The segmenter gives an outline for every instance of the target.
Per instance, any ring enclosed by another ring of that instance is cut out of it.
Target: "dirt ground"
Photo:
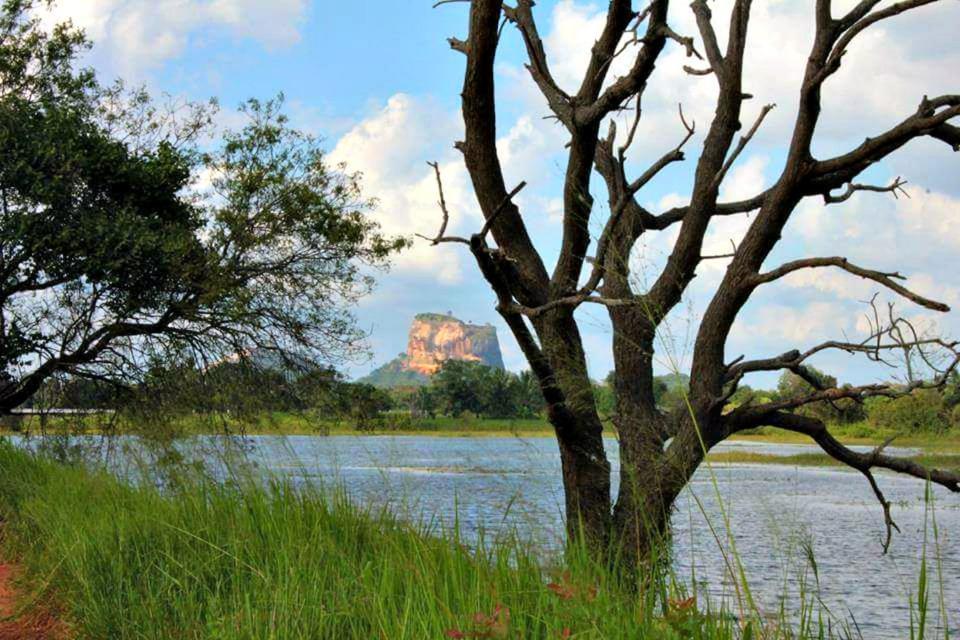
[[[15,583],[19,569],[15,564],[0,564],[0,640],[66,640],[69,636],[65,625],[47,610],[40,608],[17,615],[18,594]]]

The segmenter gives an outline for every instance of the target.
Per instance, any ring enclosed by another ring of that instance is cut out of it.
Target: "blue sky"
[[[89,59],[104,79],[120,76],[160,92],[196,99],[220,98],[225,126],[234,122],[231,110],[247,97],[269,97],[283,91],[294,124],[323,136],[334,159],[364,173],[368,194],[381,201],[374,215],[387,231],[408,235],[433,232],[440,218],[428,159],[441,162],[456,231],[468,233],[481,223],[459,156],[451,149],[462,128],[457,111],[464,59],[447,46],[446,37],[465,34],[467,5],[455,3],[433,10],[431,0],[369,0],[343,3],[326,0],[62,0],[54,17],[72,17],[97,42]],[[910,181],[910,198],[897,200],[882,194],[860,194],[843,205],[825,207],[821,199],[801,204],[770,264],[812,255],[844,255],[869,268],[903,272],[918,291],[960,308],[960,180],[960,158],[940,144],[917,143],[861,178],[884,184],[898,174]],[[815,149],[823,157],[846,149],[912,113],[923,94],[957,93],[944,70],[960,68],[960,55],[952,45],[960,15],[957,2],[942,2],[899,21],[894,28],[877,27],[857,41],[825,95],[825,114]],[[361,326],[370,331],[371,360],[352,364],[348,372],[359,376],[404,350],[409,320],[421,311],[449,311],[466,320],[497,324],[507,367],[523,369],[522,357],[494,310],[494,299],[463,250],[448,246],[433,248],[420,244],[382,277],[376,293],[357,309]],[[749,121],[764,102],[779,104],[730,174],[723,197],[748,197],[768,186],[778,174],[795,109],[795,95],[812,32],[809,3],[799,0],[755,2],[746,85],[758,98],[745,111]],[[554,259],[559,233],[559,190],[565,139],[523,70],[519,39],[507,28],[498,64],[500,146],[508,183],[529,182],[519,201],[526,221],[548,264]],[[854,338],[863,332],[863,303],[878,287],[842,273],[822,271],[802,274],[759,292],[734,329],[727,355],[767,356],[834,338]],[[676,103],[705,130],[712,111],[713,81],[683,74],[683,51],[674,46],[661,60],[646,99],[633,170],[675,145],[682,132],[676,114]],[[535,7],[556,77],[568,86],[577,81],[607,3],[576,0],[542,0]],[[722,260],[705,263],[682,308],[672,315],[659,350],[661,372],[685,365],[697,319],[724,269]],[[641,201],[656,209],[682,204],[701,136],[690,142],[687,164],[673,166],[641,193]],[[580,310],[592,375],[602,378],[611,366],[609,326],[600,307]],[[864,383],[891,373],[861,360],[834,355],[815,362],[845,380]],[[652,235],[635,254],[638,287],[669,251],[673,231]],[[725,253],[752,221],[740,216],[715,222],[704,253]],[[941,318],[905,303],[901,311],[929,331],[957,335],[959,312]],[[670,21],[680,33],[694,33],[686,2],[676,4]],[[597,226],[603,223],[605,194],[599,181],[595,186]],[[716,1],[714,12],[722,24],[725,2]],[[772,385],[770,376],[747,383]]]

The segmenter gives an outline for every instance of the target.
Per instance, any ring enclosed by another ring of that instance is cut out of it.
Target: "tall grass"
[[[516,541],[504,538],[467,547],[455,532],[403,523],[386,511],[358,508],[340,493],[329,494],[283,482],[237,478],[233,483],[216,483],[197,478],[184,480],[167,492],[124,484],[107,473],[56,464],[1,444],[0,449],[0,513],[3,519],[3,554],[17,557],[24,568],[24,592],[34,598],[55,599],[80,638],[329,639],[532,638],[738,638],[740,625],[729,616],[702,612],[667,575],[641,581],[639,588],[624,588],[607,569],[597,566],[576,549],[569,555],[565,569],[545,567],[542,560]]]
[[[737,607],[736,614],[709,601],[704,591],[690,595],[686,581],[671,572],[669,560],[642,575],[627,579],[617,568],[597,564],[583,548],[573,548],[553,565],[532,548],[509,535],[467,544],[455,528],[405,522],[383,508],[357,506],[342,493],[265,477],[239,464],[229,467],[226,481],[217,481],[181,466],[175,482],[129,484],[107,472],[80,465],[63,465],[0,442],[0,558],[15,559],[23,566],[23,607],[35,600],[55,602],[79,638],[111,639],[427,639],[436,638],[627,639],[786,639],[859,637],[857,631],[841,623],[819,598],[820,576],[811,546],[803,547],[807,568],[800,576],[798,611],[784,607],[763,617],[755,606]],[[926,638],[927,587],[921,574],[912,637]],[[734,545],[731,574],[746,580]]]

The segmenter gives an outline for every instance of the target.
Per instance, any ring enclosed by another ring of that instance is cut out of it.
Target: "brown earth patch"
[[[40,606],[33,607],[26,612],[18,612],[18,592],[15,584],[19,569],[15,564],[0,564],[0,640],[65,640],[69,637],[67,626],[48,608]]]

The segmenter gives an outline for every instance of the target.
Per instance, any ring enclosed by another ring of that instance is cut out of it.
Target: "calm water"
[[[715,602],[735,603],[733,585],[708,521],[718,532],[728,553],[729,542],[720,507],[721,502],[729,518],[732,539],[760,608],[775,615],[784,597],[788,610],[795,607],[800,578],[808,564],[803,545],[811,544],[819,570],[821,600],[838,620],[854,621],[864,638],[909,638],[909,601],[916,590],[925,525],[928,521],[928,554],[933,571],[930,599],[936,604],[942,584],[952,635],[960,634],[960,497],[939,488],[933,490],[939,545],[934,544],[921,481],[878,472],[878,479],[893,508],[893,516],[900,527],[887,556],[882,555],[883,522],[881,510],[862,474],[839,469],[737,464],[702,468],[683,495],[674,518],[677,575],[707,590]],[[514,529],[549,550],[558,548],[563,529],[558,446],[550,439],[415,437],[248,437],[251,457],[262,467],[301,482],[341,483],[358,501],[388,504],[409,518],[430,518],[452,526],[455,516],[464,535]],[[718,447],[778,455],[817,451],[814,446],[738,443]],[[615,470],[619,467],[616,441],[610,440],[607,448]],[[934,568],[938,545],[942,570],[939,581]],[[929,620],[942,624],[937,604]],[[911,453],[906,449],[890,448],[891,453]]]

